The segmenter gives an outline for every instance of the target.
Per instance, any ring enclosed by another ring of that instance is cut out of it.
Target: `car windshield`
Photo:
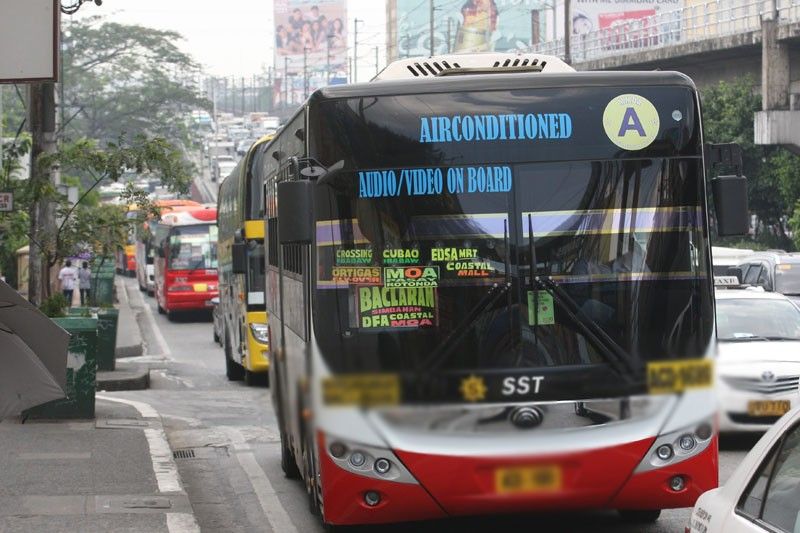
[[[783,294],[800,295],[800,263],[782,263],[775,266],[776,291]]]
[[[199,225],[183,226],[172,228],[169,237],[169,267],[174,270],[184,270],[217,269],[217,226],[209,224],[197,224]]]
[[[717,321],[718,337],[720,341],[738,341],[771,339],[776,340],[800,340],[800,311],[790,302],[785,300],[749,298],[726,299],[717,299]]]

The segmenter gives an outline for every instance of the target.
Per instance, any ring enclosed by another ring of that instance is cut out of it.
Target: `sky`
[[[272,0],[104,0],[100,8],[91,2],[85,3],[75,17],[81,18],[100,14],[115,22],[173,30],[185,36],[181,47],[206,68],[206,73],[217,76],[248,76],[264,73],[273,62],[273,49],[274,37]],[[375,47],[379,46],[379,61],[381,69],[385,62],[385,3],[380,0],[347,0],[349,49],[347,54],[352,54],[353,40],[353,18],[360,18],[359,29],[359,81],[367,81],[375,71]],[[62,20],[63,27],[68,27],[69,16],[63,15]]]

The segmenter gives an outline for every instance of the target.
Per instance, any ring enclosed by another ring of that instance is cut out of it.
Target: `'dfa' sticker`
[[[658,134],[660,125],[658,112],[653,104],[644,97],[634,94],[623,94],[611,100],[606,107],[603,114],[603,124],[606,134],[614,144],[626,150],[640,150],[645,148],[653,142]]]
[[[676,393],[690,389],[707,388],[713,386],[713,362],[708,359],[698,359],[700,360],[656,361],[647,363],[647,377],[648,393],[653,394]]]

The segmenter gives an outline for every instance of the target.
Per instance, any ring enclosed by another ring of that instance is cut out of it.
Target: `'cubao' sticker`
[[[634,94],[623,94],[611,100],[606,107],[603,114],[603,124],[606,134],[614,144],[626,150],[640,150],[645,148],[653,142],[658,134],[660,125],[658,112],[653,104],[647,98]]]

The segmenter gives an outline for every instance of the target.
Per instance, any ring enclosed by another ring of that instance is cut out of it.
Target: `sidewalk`
[[[116,369],[112,371],[97,371],[97,391],[143,390],[149,388],[149,366],[125,361],[125,358],[133,358],[143,355],[143,342],[136,314],[130,305],[125,287],[124,280],[116,275],[115,281],[119,312],[117,338],[115,353],[116,359]]]
[[[183,490],[159,416],[146,403],[133,406],[98,397],[96,421],[29,421],[23,424],[17,419],[0,421],[0,531],[11,533],[66,532],[135,532],[198,531],[187,496]]]

